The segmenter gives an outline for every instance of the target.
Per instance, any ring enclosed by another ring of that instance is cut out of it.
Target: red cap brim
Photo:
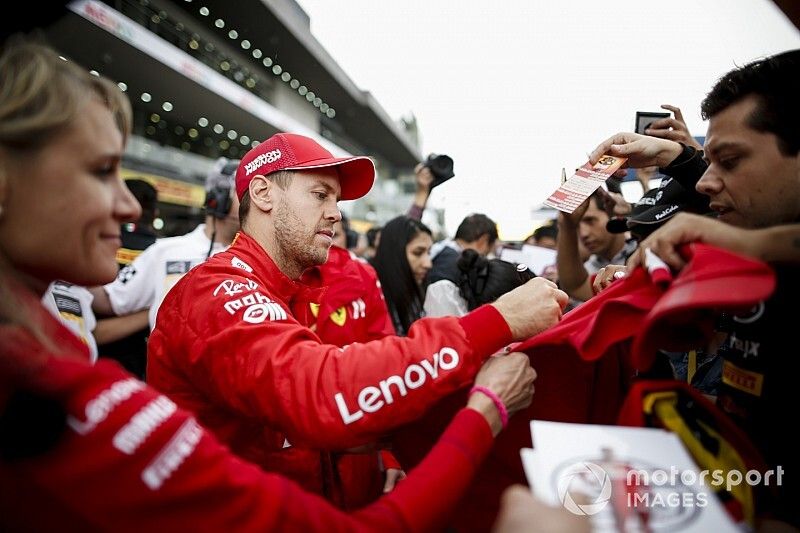
[[[367,157],[359,156],[357,157],[321,159],[308,162],[304,164],[288,167],[283,170],[306,170],[318,168],[336,167],[340,178],[341,194],[341,200],[354,200],[365,196],[372,188],[375,178],[375,168],[372,160]]]

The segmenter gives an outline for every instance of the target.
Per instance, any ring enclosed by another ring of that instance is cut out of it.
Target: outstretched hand
[[[682,143],[688,146],[691,146],[698,150],[702,150],[702,146],[693,138],[683,117],[680,108],[667,104],[662,104],[661,108],[673,112],[674,118],[670,117],[656,120],[650,124],[649,128],[644,131],[645,134]]]

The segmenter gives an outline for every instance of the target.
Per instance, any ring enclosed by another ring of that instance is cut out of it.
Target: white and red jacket
[[[461,318],[448,317],[418,320],[407,338],[390,337],[367,343],[353,343],[344,348],[324,344],[307,326],[315,321],[309,302],[319,301],[322,291],[286,278],[257,242],[241,232],[231,247],[185,275],[164,300],[148,348],[148,381],[182,406],[196,412],[201,422],[211,429],[237,453],[269,470],[285,473],[310,489],[324,494],[326,478],[316,450],[342,450],[379,440],[389,430],[421,416],[435,401],[470,383],[485,359],[511,341],[509,327],[495,308],[487,305]]]
[[[0,531],[385,531],[439,531],[494,441],[489,426],[481,415],[470,409],[461,409],[435,451],[390,494],[353,514],[347,514],[281,476],[268,473],[239,459],[184,411],[166,397],[125,372],[114,362],[103,359],[91,366],[86,346],[43,308],[35,296],[0,271],[0,296],[11,299],[32,327],[0,321]]]

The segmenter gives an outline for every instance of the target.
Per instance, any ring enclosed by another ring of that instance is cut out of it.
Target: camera
[[[434,177],[434,180],[431,185],[431,189],[454,177],[453,167],[454,167],[453,159],[446,155],[431,153],[423,164],[428,168],[429,168]]]
[[[671,117],[670,113],[666,112],[649,112],[637,111],[635,121],[635,133],[645,135],[645,130],[649,128],[652,123],[657,120]]]

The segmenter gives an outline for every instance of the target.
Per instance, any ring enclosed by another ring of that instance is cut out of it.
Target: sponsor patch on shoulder
[[[227,301],[224,305],[224,309],[231,315],[235,315],[239,310],[244,309],[242,320],[246,322],[256,324],[264,322],[266,320],[275,321],[287,319],[287,313],[279,304],[257,291],[239,298]]]
[[[251,273],[253,272],[253,269],[246,263],[237,257],[234,256],[231,260],[231,265],[237,268],[239,268]]]

